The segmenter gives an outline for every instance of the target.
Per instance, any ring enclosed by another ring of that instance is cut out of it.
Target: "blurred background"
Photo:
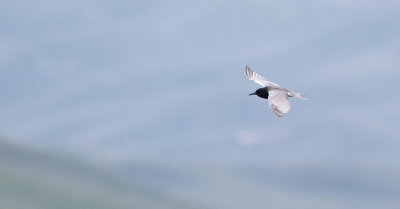
[[[394,0],[372,1],[350,0],[306,1],[294,0],[272,1],[207,1],[159,0],[139,1],[69,0],[60,1],[34,0],[0,1],[0,204],[2,208],[16,209],[49,208],[165,208],[232,209],[255,208],[341,209],[400,208],[400,100],[398,95],[400,72],[400,2]],[[291,99],[292,108],[285,118],[276,118],[265,100],[247,96],[260,87],[245,77],[245,64],[265,77],[295,92],[304,92],[308,101]]]

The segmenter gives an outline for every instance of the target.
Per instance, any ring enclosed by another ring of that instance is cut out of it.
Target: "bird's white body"
[[[289,102],[288,97],[293,97],[305,100],[302,93],[296,93],[282,87],[275,83],[270,81],[262,76],[251,70],[250,67],[246,66],[246,77],[250,80],[264,87],[268,92],[267,98],[268,100],[269,105],[276,116],[282,117],[290,110],[291,106]]]

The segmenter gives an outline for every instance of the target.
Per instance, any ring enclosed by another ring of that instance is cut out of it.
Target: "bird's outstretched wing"
[[[257,73],[250,69],[250,67],[246,65],[246,77],[250,80],[258,84],[259,84],[264,87],[279,87],[279,85],[273,82],[269,81],[265,78]]]
[[[287,90],[278,88],[271,88],[269,91],[268,103],[275,115],[282,117],[290,110],[291,106],[288,99],[288,94]]]

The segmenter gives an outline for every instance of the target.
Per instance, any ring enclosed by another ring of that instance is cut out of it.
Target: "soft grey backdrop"
[[[197,203],[217,208],[266,208],[322,208],[400,208],[400,129],[400,100],[398,96],[400,72],[400,3],[396,1],[346,1],[342,0],[320,1],[121,1],[40,1],[1,1],[0,7],[0,134],[9,142],[75,156],[106,165],[154,188]],[[284,119],[273,116],[266,101],[247,95],[259,87],[245,78],[244,69],[246,64],[262,75],[293,91],[305,93],[308,102],[292,99],[292,109]],[[293,199],[292,203],[285,202],[287,198]]]

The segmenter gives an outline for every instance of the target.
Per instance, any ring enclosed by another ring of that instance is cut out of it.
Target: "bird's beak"
[[[255,95],[255,93],[250,93],[252,94],[248,94],[250,95],[248,96]]]

